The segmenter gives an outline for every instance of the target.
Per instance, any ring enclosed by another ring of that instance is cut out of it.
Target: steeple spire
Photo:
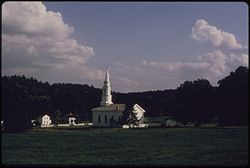
[[[109,67],[107,65],[106,72],[105,81],[110,82],[109,77]]]
[[[102,100],[100,104],[102,106],[107,106],[114,103],[112,101],[111,88],[109,76],[109,67],[107,67],[106,70],[106,74],[104,83],[102,93]]]

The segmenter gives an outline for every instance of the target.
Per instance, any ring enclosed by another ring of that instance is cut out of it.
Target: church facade
[[[125,104],[110,104],[112,105],[98,107],[93,109],[92,110],[92,118],[93,126],[102,127],[112,127],[119,126],[120,124],[119,122],[122,116],[123,116],[123,112],[125,109]]]
[[[123,116],[123,112],[124,112],[126,108],[126,104],[115,104],[112,102],[111,87],[109,76],[109,70],[107,67],[106,72],[106,74],[103,87],[102,94],[102,98],[100,104],[100,106],[92,109],[92,118],[93,126],[98,127],[117,127],[121,126],[120,124],[120,120],[121,120]],[[137,104],[135,104],[132,109],[132,111],[140,122],[138,123],[143,123],[144,115],[145,110],[142,108]]]
[[[103,87],[102,94],[102,98],[100,103],[100,107],[93,108],[92,111],[92,118],[93,126],[100,127],[108,127],[117,126],[119,125],[119,121],[123,115],[123,111],[125,110],[125,104],[113,104],[112,99],[111,90],[111,86],[109,76],[109,71],[107,67],[106,72],[106,74]]]

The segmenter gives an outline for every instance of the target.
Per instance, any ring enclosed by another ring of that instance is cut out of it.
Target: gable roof
[[[121,112],[125,110],[125,106],[127,105],[124,104],[110,104],[112,105],[97,107],[92,109],[92,111],[104,112],[111,111],[117,111]]]
[[[47,114],[46,114],[42,116],[42,118],[47,117],[51,117]]]
[[[136,103],[133,107],[133,108],[137,108],[142,112],[143,112],[144,114],[145,110],[137,104]]]

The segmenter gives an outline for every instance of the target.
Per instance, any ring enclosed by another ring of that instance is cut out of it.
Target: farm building
[[[46,115],[42,116],[41,120],[42,118],[42,122],[41,127],[47,127],[51,126],[52,122],[49,115],[45,114]]]
[[[74,114],[72,113],[71,113],[67,115],[69,116],[68,117],[69,125],[76,125],[76,119]]]
[[[141,124],[143,124],[144,118],[144,116],[145,110],[137,104],[135,104],[132,109],[132,114],[133,112],[136,118],[139,122]]]
[[[103,87],[102,94],[102,98],[100,103],[100,107],[93,108],[92,111],[92,118],[93,126],[101,127],[105,127],[120,126],[119,120],[123,117],[123,112],[125,111],[126,107],[126,105],[124,104],[115,104],[112,102],[111,87],[108,68],[106,70],[106,74]],[[141,119],[143,119],[145,110],[142,108],[137,104],[134,104],[132,112],[134,113],[138,120]],[[143,120],[139,120],[141,121],[142,124],[143,122]]]

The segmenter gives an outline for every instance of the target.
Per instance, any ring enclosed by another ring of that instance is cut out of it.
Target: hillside
[[[231,72],[230,75],[219,81],[219,87],[212,87],[208,80],[204,79],[198,79],[194,81],[187,81],[182,84],[176,89],[172,90],[152,91],[132,93],[124,93],[112,92],[114,103],[132,104],[137,103],[146,110],[145,116],[163,116],[170,115],[184,122],[193,121],[200,123],[208,121],[215,117],[219,118],[219,122],[224,125],[245,125],[249,122],[247,121],[248,101],[248,68],[244,67],[238,67],[235,72]],[[19,131],[29,127],[30,121],[46,113],[50,114],[53,119],[58,118],[62,118],[71,112],[75,113],[79,120],[91,120],[91,109],[99,105],[101,98],[102,89],[92,86],[79,84],[61,83],[50,84],[47,82],[38,81],[37,79],[14,75],[15,76],[2,76],[1,81],[2,111],[1,116],[5,123],[5,126],[11,130]]]

